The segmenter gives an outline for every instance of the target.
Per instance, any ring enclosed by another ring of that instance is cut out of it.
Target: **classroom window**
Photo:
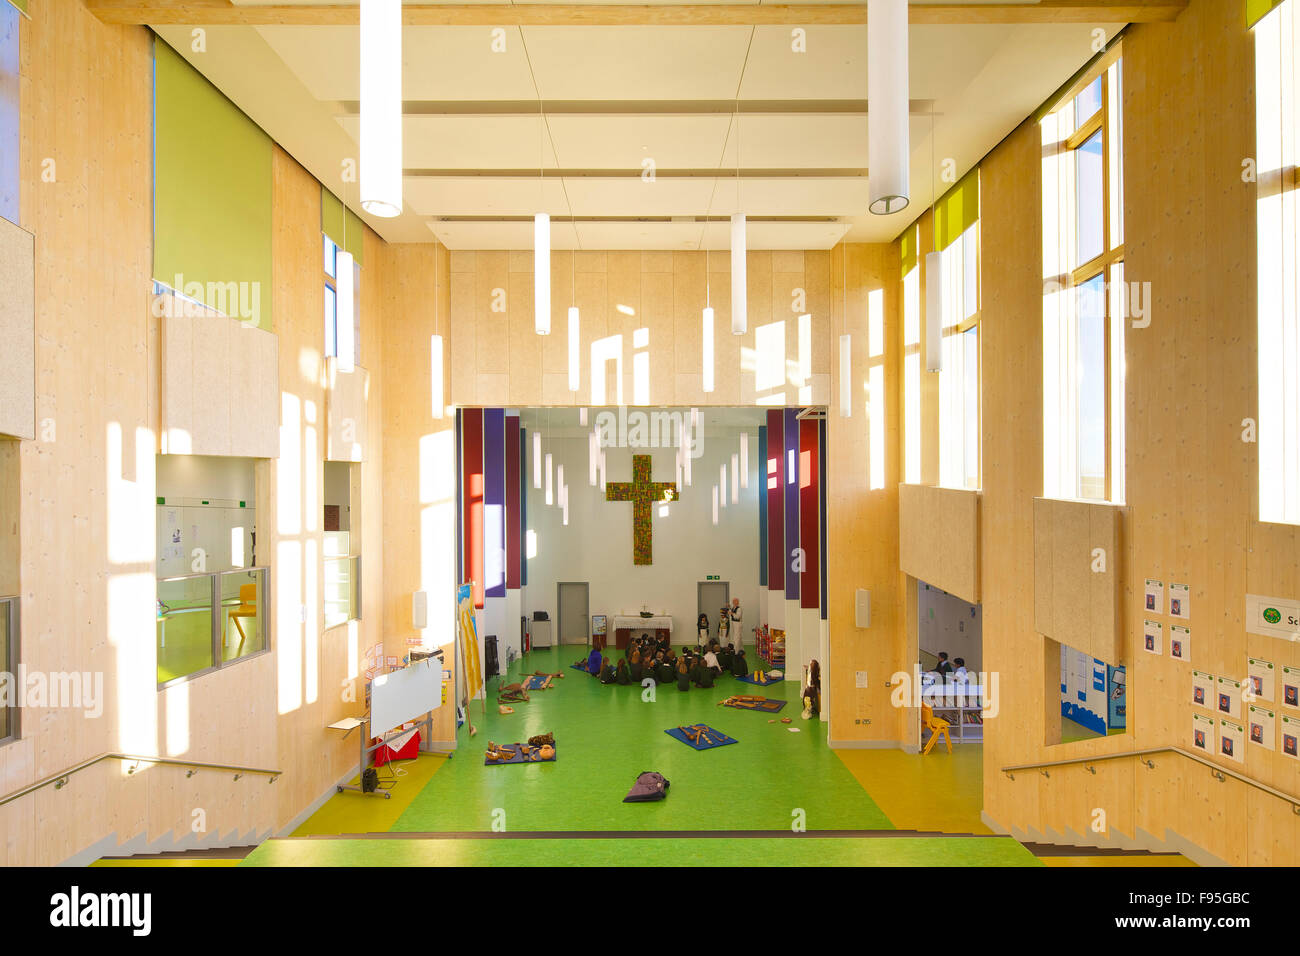
[[[353,506],[353,488],[359,488],[360,464],[328,461],[324,463],[324,511],[323,518],[324,540],[324,583],[323,607],[325,628],[330,628],[361,617],[361,595],[358,512]]]
[[[9,674],[16,674],[18,666],[18,597],[0,597],[0,671]],[[17,737],[19,722],[18,694],[8,695],[8,700],[0,700],[0,743]]]
[[[1047,708],[1048,744],[1069,743],[1127,733],[1127,681],[1125,667],[1113,665],[1069,646],[1048,640],[1046,644],[1050,666],[1059,667],[1059,695],[1048,695]]]
[[[268,650],[267,605],[269,570],[257,564],[253,461],[249,459],[180,455],[159,455],[156,468],[157,518],[156,610],[157,681],[160,686],[198,676]]]
[[[941,252],[942,288],[942,369],[939,374],[940,486],[975,490],[980,487],[979,437],[980,428],[979,331],[980,305],[979,257],[979,224],[977,220]]]
[[[1042,120],[1044,301],[1043,350],[1044,438],[1044,493],[1049,497],[1124,501],[1124,341],[1128,296],[1124,286],[1122,199],[1122,70],[1117,47],[1104,54],[1090,79]]]
[[[1300,268],[1300,222],[1297,218],[1297,168],[1300,163],[1296,109],[1300,99],[1300,80],[1296,68],[1296,53],[1300,46],[1300,27],[1294,2],[1287,0],[1261,19],[1254,27],[1256,53],[1258,289],[1258,444],[1260,521],[1300,524],[1300,323],[1296,289]]]

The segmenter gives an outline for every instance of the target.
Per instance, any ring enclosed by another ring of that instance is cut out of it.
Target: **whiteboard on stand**
[[[371,736],[378,736],[441,706],[442,686],[442,661],[433,657],[429,660],[416,662],[405,668],[374,678],[371,689]]]

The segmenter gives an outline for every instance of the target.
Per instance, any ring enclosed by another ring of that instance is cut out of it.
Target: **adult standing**
[[[742,624],[742,612],[739,598],[733,598],[731,604],[727,611],[731,626],[729,630],[732,644],[738,649],[743,648],[744,636]]]

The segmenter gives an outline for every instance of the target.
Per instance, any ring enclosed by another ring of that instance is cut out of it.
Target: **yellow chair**
[[[236,657],[240,656],[246,639],[246,634],[239,619],[249,617],[256,618],[258,613],[257,602],[257,583],[247,583],[240,586],[239,593],[240,604],[228,612],[228,624],[232,620],[241,636],[236,653]]]
[[[946,744],[948,754],[953,753],[948,731],[949,722],[935,716],[931,707],[927,704],[922,704],[922,718],[923,726],[931,731],[931,735],[921,754],[928,754],[941,734]]]

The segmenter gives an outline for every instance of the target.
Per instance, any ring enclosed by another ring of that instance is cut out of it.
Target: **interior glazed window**
[[[1296,69],[1296,54],[1300,41],[1294,0],[1285,0],[1254,25],[1256,51],[1258,287],[1258,437],[1260,521],[1300,524],[1300,326],[1296,293],[1300,262],[1300,224],[1297,220],[1297,134],[1300,130],[1296,115],[1300,83]]]
[[[980,302],[979,259],[979,224],[976,220],[941,252],[942,284],[942,369],[939,375],[940,484],[945,487],[976,489],[980,487],[979,437],[980,429],[979,334]]]
[[[1042,119],[1044,304],[1043,336],[1044,454],[1044,494],[1050,497],[1091,499],[1122,503],[1124,496],[1124,339],[1128,297],[1124,286],[1122,199],[1122,63],[1117,46],[1104,55],[1084,84]]]

